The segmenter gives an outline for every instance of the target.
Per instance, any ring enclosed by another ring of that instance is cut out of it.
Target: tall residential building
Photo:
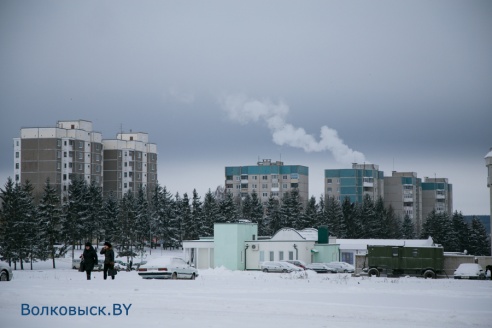
[[[74,121],[58,121],[55,127],[22,128],[20,138],[14,138],[14,178],[16,183],[25,183],[28,179],[34,188],[34,196],[38,199],[42,194],[47,178],[50,182],[60,193],[62,200],[68,196],[68,187],[72,178],[83,178],[88,183],[94,181],[101,187],[103,183],[102,134],[93,131],[92,122],[83,120]]]
[[[422,183],[422,217],[424,222],[430,213],[434,210],[438,213],[443,213],[445,212],[451,215],[453,211],[453,201],[452,184],[449,184],[447,178],[430,178],[426,177]]]
[[[157,148],[156,144],[148,142],[148,133],[118,133],[116,139],[106,139],[102,141],[104,146],[104,186],[103,190],[104,196],[108,196],[112,192],[117,198],[121,198],[124,194],[130,191],[136,194],[141,186],[148,195],[153,191],[157,184]]]
[[[302,200],[306,204],[308,199],[309,185],[309,171],[308,167],[299,165],[285,165],[280,161],[273,162],[269,159],[264,159],[253,166],[237,166],[225,168],[225,181],[226,191],[230,192],[236,197],[243,197],[255,191],[263,203],[266,203],[271,196],[278,200],[282,199],[284,193],[297,189]]]
[[[485,157],[485,161],[487,169],[488,174],[487,181],[487,187],[489,188],[490,194],[490,226],[492,226],[492,148],[490,148],[490,150]],[[490,238],[492,241],[492,234],[491,232]],[[492,242],[491,244],[491,255],[492,253]]]
[[[384,197],[384,173],[379,170],[379,166],[374,164],[362,164],[352,163],[352,169],[329,169],[325,170],[325,179],[324,183],[325,197],[334,197],[342,202],[348,197],[351,202],[361,203],[366,194],[375,200],[379,197]]]
[[[422,192],[421,179],[417,177],[417,173],[413,172],[399,172],[393,171],[391,177],[384,177],[384,203],[386,208],[390,206],[393,208],[396,215],[403,219],[407,215],[413,222],[417,235],[420,235],[422,224]]]

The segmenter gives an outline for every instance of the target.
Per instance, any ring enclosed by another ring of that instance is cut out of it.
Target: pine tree
[[[362,238],[377,238],[379,230],[376,213],[373,201],[370,196],[366,194],[363,199],[362,207],[362,211],[363,225],[364,230]]]
[[[193,197],[191,207],[192,223],[190,227],[189,233],[189,239],[194,240],[199,239],[200,235],[203,230],[203,214],[202,205],[203,205],[199,196],[195,188],[193,191]]]
[[[203,229],[203,233],[202,231],[203,236],[213,236],[214,224],[219,216],[219,207],[215,198],[211,191],[209,189],[205,196],[203,207],[203,218],[204,222]]]
[[[55,245],[57,241],[61,240],[61,217],[62,215],[60,199],[57,191],[50,183],[49,177],[45,183],[43,195],[38,206],[38,214],[39,226],[38,237],[39,241],[42,245],[43,250],[52,260],[52,266],[55,270],[56,266],[55,258],[57,254]]]
[[[12,261],[16,259],[14,245],[14,224],[17,220],[17,216],[20,215],[18,188],[13,182],[9,176],[3,190],[0,190],[1,205],[0,220],[0,257],[6,259],[10,266]]]
[[[129,191],[125,193],[120,201],[119,212],[119,216],[117,222],[117,230],[116,239],[119,256],[127,256],[127,262],[137,256],[135,249],[135,244],[137,240],[137,237],[135,233],[136,228],[137,210],[137,206],[135,197],[133,191]]]
[[[275,234],[281,227],[281,218],[279,202],[274,197],[270,196],[267,205],[266,210],[266,214],[263,226],[263,232],[259,235],[271,236]]]
[[[19,186],[20,204],[21,213],[17,218],[19,219],[14,223],[15,234],[15,244],[17,247],[18,257],[21,269],[24,269],[23,263],[28,260],[30,261],[31,271],[33,268],[33,261],[43,254],[40,251],[39,239],[37,236],[38,228],[36,220],[36,209],[32,192],[34,188],[30,182],[26,180],[25,185]]]
[[[255,191],[253,191],[251,195],[251,211],[250,218],[253,223],[257,223],[258,225],[258,233],[263,232],[264,222],[263,224],[264,213],[264,209],[260,199]]]
[[[303,214],[300,221],[297,225],[298,229],[301,229],[318,227],[317,215],[318,213],[318,205],[316,204],[316,200],[314,196],[312,196],[309,200],[307,204],[306,208]]]
[[[102,231],[103,229],[102,225],[103,221],[103,204],[102,189],[97,185],[95,181],[92,181],[88,187],[86,191],[87,207],[87,218],[86,225],[88,232],[87,238],[91,241],[96,239],[96,246],[101,238]]]
[[[435,243],[443,245],[445,251],[451,250],[456,248],[456,236],[454,232],[452,223],[447,213],[437,213],[436,211],[432,211],[427,217],[423,225],[421,237],[424,238],[432,237]]]
[[[117,231],[117,219],[119,216],[119,203],[112,191],[104,201],[103,206],[101,222],[101,240],[112,242],[116,240],[118,232]]]
[[[240,211],[243,219],[251,220],[252,210],[252,199],[250,194],[246,194],[242,200],[241,203]]]
[[[65,243],[72,246],[72,260],[74,257],[74,252],[76,243],[80,244],[81,238],[86,238],[88,234],[86,225],[85,227],[87,214],[86,193],[87,186],[85,180],[76,178],[71,180],[68,190],[68,201],[64,204],[63,209],[64,214],[62,218],[62,233]]]
[[[403,239],[415,239],[415,230],[414,225],[412,221],[408,215],[406,214],[404,217],[401,228],[401,234]]]
[[[173,247],[178,239],[178,235],[176,221],[176,208],[175,203],[170,192],[167,191],[166,187],[162,188],[157,184],[152,197],[153,209],[153,214],[155,217],[155,233],[160,239],[161,244],[164,248]]]
[[[374,208],[375,216],[373,224],[374,226],[374,237],[372,238],[376,238],[380,239],[383,238],[388,235],[387,230],[386,222],[387,216],[387,209],[385,208],[383,199],[380,195],[375,202],[374,204]]]
[[[490,256],[490,241],[487,234],[485,227],[481,221],[475,216],[474,216],[471,222],[470,230],[469,247],[469,253],[478,256]]]
[[[219,208],[220,210],[219,223],[230,222],[236,222],[237,220],[237,210],[233,197],[232,193],[226,191],[225,195],[224,200],[220,202]]]
[[[145,242],[148,240],[150,244],[151,235],[151,214],[149,210],[149,205],[146,193],[142,187],[139,187],[137,191],[136,205],[136,209],[135,211],[136,215],[135,222],[134,231],[136,239],[136,252],[139,252],[143,257]]]
[[[462,252],[465,250],[469,250],[469,246],[470,230],[467,223],[465,221],[462,213],[455,211],[453,215],[452,220],[453,230],[455,231],[457,239],[456,244],[456,248],[451,251]]]

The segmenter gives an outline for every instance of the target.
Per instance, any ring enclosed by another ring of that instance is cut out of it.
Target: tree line
[[[148,197],[142,188],[135,193],[129,191],[120,200],[111,194],[103,199],[101,187],[81,179],[72,180],[68,190],[68,200],[62,203],[57,190],[47,180],[39,202],[34,201],[32,185],[28,182],[22,185],[14,183],[9,177],[4,189],[0,189],[2,203],[0,211],[0,257],[17,267],[17,262],[22,270],[25,263],[30,263],[31,268],[34,261],[52,259],[52,268],[56,268],[56,258],[71,250],[73,259],[75,249],[88,241],[96,242],[109,241],[116,246],[120,256],[136,257],[147,246],[154,247],[158,244],[165,248],[180,248],[184,240],[191,240],[213,235],[213,223],[237,222],[241,220],[247,220],[258,224],[259,236],[270,236],[280,229],[288,227],[300,230],[313,227],[327,226],[331,235],[339,238],[362,239],[376,238],[381,239],[411,239],[432,237],[435,242],[443,245],[446,251],[460,252],[466,250],[473,255],[490,255],[490,243],[484,225],[475,217],[469,226],[461,213],[457,212],[450,216],[446,213],[432,212],[424,221],[421,235],[417,237],[413,221],[407,216],[399,218],[391,207],[385,207],[382,197],[373,201],[367,194],[362,203],[352,203],[348,198],[341,202],[332,197],[316,199],[312,197],[304,204],[297,190],[285,193],[280,202],[271,196],[264,205],[255,191],[239,199],[219,188],[214,192],[208,191],[202,199],[194,189],[190,198],[187,193],[173,194],[158,184]]]

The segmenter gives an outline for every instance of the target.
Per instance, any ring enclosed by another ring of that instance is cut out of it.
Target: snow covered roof
[[[340,239],[336,238],[336,243],[340,245],[340,249],[347,250],[354,250],[367,249],[367,245],[373,245],[396,246],[403,246],[412,247],[433,246],[434,244],[432,237],[427,238],[429,239],[417,239],[419,240],[411,239]]]
[[[487,154],[485,157],[486,158],[492,157],[492,148]]]
[[[270,239],[275,241],[286,240],[313,241],[317,241],[318,237],[318,233],[317,229],[311,228],[307,228],[302,230],[298,230],[291,228],[283,228],[279,230],[275,233],[275,235]]]

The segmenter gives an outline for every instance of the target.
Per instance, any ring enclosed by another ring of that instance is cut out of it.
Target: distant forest
[[[213,223],[237,222],[241,220],[248,220],[258,224],[259,236],[271,236],[282,227],[299,229],[327,226],[331,235],[339,238],[362,239],[411,239],[432,237],[435,243],[442,244],[446,252],[464,252],[475,255],[490,255],[490,243],[484,225],[475,217],[470,224],[466,223],[461,212],[456,211],[452,214],[431,212],[424,220],[421,234],[417,237],[412,220],[407,216],[402,218],[397,216],[391,207],[385,207],[382,197],[375,200],[366,195],[362,203],[352,203],[348,198],[341,202],[332,197],[317,199],[313,196],[305,202],[301,199],[297,190],[285,193],[280,202],[272,197],[263,205],[255,192],[242,198],[235,198],[219,186],[214,192],[208,191],[202,199],[194,189],[191,197],[187,194],[174,194],[158,184],[148,199],[145,190],[140,189],[135,193],[129,192],[117,200],[113,195],[103,198],[101,188],[94,183],[88,184],[83,180],[72,180],[68,190],[68,200],[62,203],[57,190],[47,180],[39,202],[35,202],[32,192],[34,187],[28,182],[21,185],[15,183],[9,178],[0,192],[1,203],[0,214],[0,258],[21,269],[29,262],[31,268],[34,261],[51,259],[55,269],[56,259],[71,250],[73,258],[74,249],[89,241],[96,243],[109,241],[116,246],[120,256],[134,257],[141,253],[145,246],[171,248],[180,248],[183,240],[191,240],[213,235]]]

